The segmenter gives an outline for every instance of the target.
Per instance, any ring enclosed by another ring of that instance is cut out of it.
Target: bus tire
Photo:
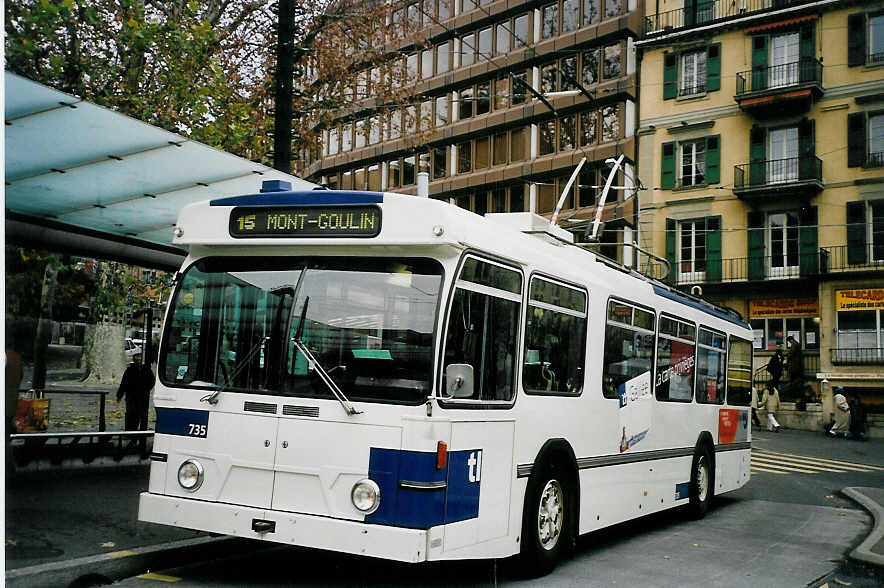
[[[576,498],[573,484],[567,471],[561,464],[552,460],[544,463],[536,476],[532,476],[527,486],[525,509],[523,514],[522,539],[520,561],[523,574],[530,577],[538,577],[550,573],[567,550],[574,538],[573,531],[576,526],[573,503]]]
[[[712,457],[707,445],[699,445],[695,450],[692,462],[689,492],[689,500],[688,511],[691,518],[696,519],[703,518],[710,508],[714,492],[714,467]]]

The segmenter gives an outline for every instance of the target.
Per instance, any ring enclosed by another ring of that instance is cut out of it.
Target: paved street
[[[833,578],[859,586],[879,586],[884,579],[880,569],[873,573],[846,563],[845,555],[868,535],[872,521],[868,513],[837,492],[845,486],[884,487],[884,441],[862,443],[831,439],[807,432],[782,430],[779,434],[755,433],[752,481],[743,489],[719,498],[714,510],[702,521],[684,521],[681,512],[663,513],[582,537],[574,556],[543,580],[526,580],[512,574],[508,562],[445,562],[413,566],[307,549],[250,544],[238,556],[204,564],[194,555],[194,564],[181,568],[153,567],[151,575],[122,580],[123,586],[156,586],[159,581],[176,579],[179,586],[284,586],[294,581],[302,585],[449,585],[482,586],[491,584],[569,586],[806,586],[839,585]],[[146,484],[146,468],[112,468],[59,475],[30,474],[7,485],[7,569],[129,549],[193,536],[193,532],[134,522],[138,493]]]

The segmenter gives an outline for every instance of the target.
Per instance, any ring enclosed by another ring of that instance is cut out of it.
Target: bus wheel
[[[711,456],[707,447],[698,447],[695,452],[692,463],[689,498],[689,512],[692,518],[698,519],[703,517],[709,509],[714,491],[714,473]]]
[[[524,571],[527,575],[536,576],[545,575],[552,570],[568,545],[572,523],[570,519],[571,506],[569,502],[572,496],[568,482],[563,478],[561,469],[548,464],[541,474],[529,483],[527,500],[523,520],[521,559]]]

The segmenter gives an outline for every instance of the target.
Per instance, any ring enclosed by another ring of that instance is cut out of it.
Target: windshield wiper
[[[352,405],[315,356],[303,342],[301,338],[305,322],[307,308],[309,303],[309,296],[305,298],[296,334],[292,337],[292,341],[296,348],[301,352],[314,368],[323,382],[329,389],[342,406],[349,416],[363,413]]]
[[[210,394],[200,398],[200,402],[206,401],[213,406],[218,403],[218,396],[224,391],[228,389],[230,385],[246,366],[248,366],[258,351],[270,337],[261,337],[248,351],[241,362],[237,362],[237,366],[230,375],[225,377],[225,382]]]

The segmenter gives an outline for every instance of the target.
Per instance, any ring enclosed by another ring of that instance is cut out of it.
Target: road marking
[[[758,466],[751,466],[751,472],[761,472],[779,474],[786,474],[787,472],[780,471],[766,468]]]
[[[790,458],[780,458],[782,457],[771,458],[759,456],[752,456],[751,462],[763,465],[796,466],[806,469],[800,470],[810,473],[814,473],[817,471],[822,471],[840,473],[845,473],[847,469],[837,469],[830,467],[823,467],[808,463],[804,461]]]
[[[778,465],[778,464],[771,462],[760,462],[753,460],[751,465],[761,466],[772,469],[790,472],[807,473],[813,474],[818,472],[816,470],[806,469],[793,466]]]
[[[136,554],[136,551],[126,550],[111,552],[105,554],[113,558],[121,558],[131,556]]]
[[[855,471],[884,471],[884,467],[858,463],[802,456],[791,454],[760,450],[758,451],[753,450],[752,454],[761,457],[770,457],[774,456],[795,458],[806,462],[827,465],[831,465],[836,467],[851,468]]]
[[[181,581],[182,578],[178,577],[170,576],[154,573],[147,573],[137,576],[137,578],[164,582],[171,583]]]

